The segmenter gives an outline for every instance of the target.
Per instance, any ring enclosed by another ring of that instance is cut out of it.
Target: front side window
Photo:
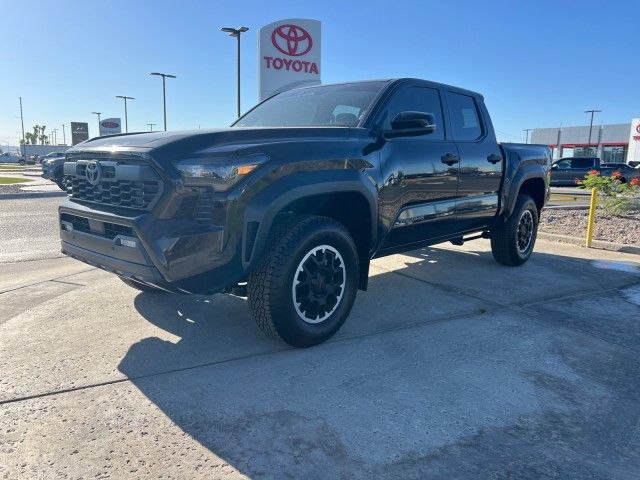
[[[467,95],[449,92],[449,106],[451,114],[451,121],[455,139],[459,141],[472,141],[478,139],[482,134],[482,129],[476,104],[474,99]]]
[[[434,115],[436,127],[434,132],[421,138],[432,140],[444,140],[445,135],[440,95],[437,89],[425,87],[409,86],[405,86],[396,91],[388,102],[384,122],[384,129],[387,130],[391,129],[391,122],[399,112],[414,111],[433,114]]]
[[[319,126],[352,127],[357,126],[371,107],[374,100],[384,87],[387,82],[363,82],[347,84],[311,87],[296,89],[281,93],[267,100],[246,114],[231,126],[235,127],[296,127]]]

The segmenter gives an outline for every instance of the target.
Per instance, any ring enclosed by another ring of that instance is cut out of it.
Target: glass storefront
[[[626,154],[626,148],[623,146],[604,146],[603,148],[602,163],[624,163]]]
[[[573,149],[574,151],[572,156],[577,157],[596,157],[597,155],[597,147],[595,146],[588,147],[584,146],[586,147],[576,147]]]

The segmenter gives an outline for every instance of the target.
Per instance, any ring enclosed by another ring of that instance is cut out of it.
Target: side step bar
[[[482,233],[475,235],[467,237],[460,237],[450,240],[451,244],[460,246],[464,244],[465,242],[478,239],[483,238],[487,239],[490,238],[490,233],[487,231],[483,231]]]

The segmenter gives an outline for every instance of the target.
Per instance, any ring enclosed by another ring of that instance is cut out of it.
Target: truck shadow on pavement
[[[609,477],[630,478],[640,469],[640,430],[640,411],[638,306],[625,301],[615,290],[640,282],[638,271],[594,268],[589,260],[537,252],[523,268],[497,266],[489,253],[428,248],[373,263],[368,292],[360,292],[348,322],[334,338],[319,347],[298,351],[264,337],[252,321],[244,299],[220,295],[212,297],[138,294],[134,306],[149,322],[179,338],[175,342],[148,337],[131,346],[118,368],[148,398],[179,427],[216,456],[208,465],[229,465],[246,476],[262,478],[491,478],[503,476],[520,479]]]

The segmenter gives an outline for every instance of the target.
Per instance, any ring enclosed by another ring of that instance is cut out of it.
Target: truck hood
[[[264,144],[285,142],[314,141],[325,139],[346,139],[356,137],[366,137],[370,136],[369,130],[353,127],[290,127],[270,128],[232,128],[167,132],[139,133],[121,134],[94,138],[79,144],[71,148],[68,153],[104,150],[113,150],[142,149],[150,151],[164,151],[178,148],[186,154],[203,153],[212,149],[216,150],[220,147],[234,145],[239,148]]]

